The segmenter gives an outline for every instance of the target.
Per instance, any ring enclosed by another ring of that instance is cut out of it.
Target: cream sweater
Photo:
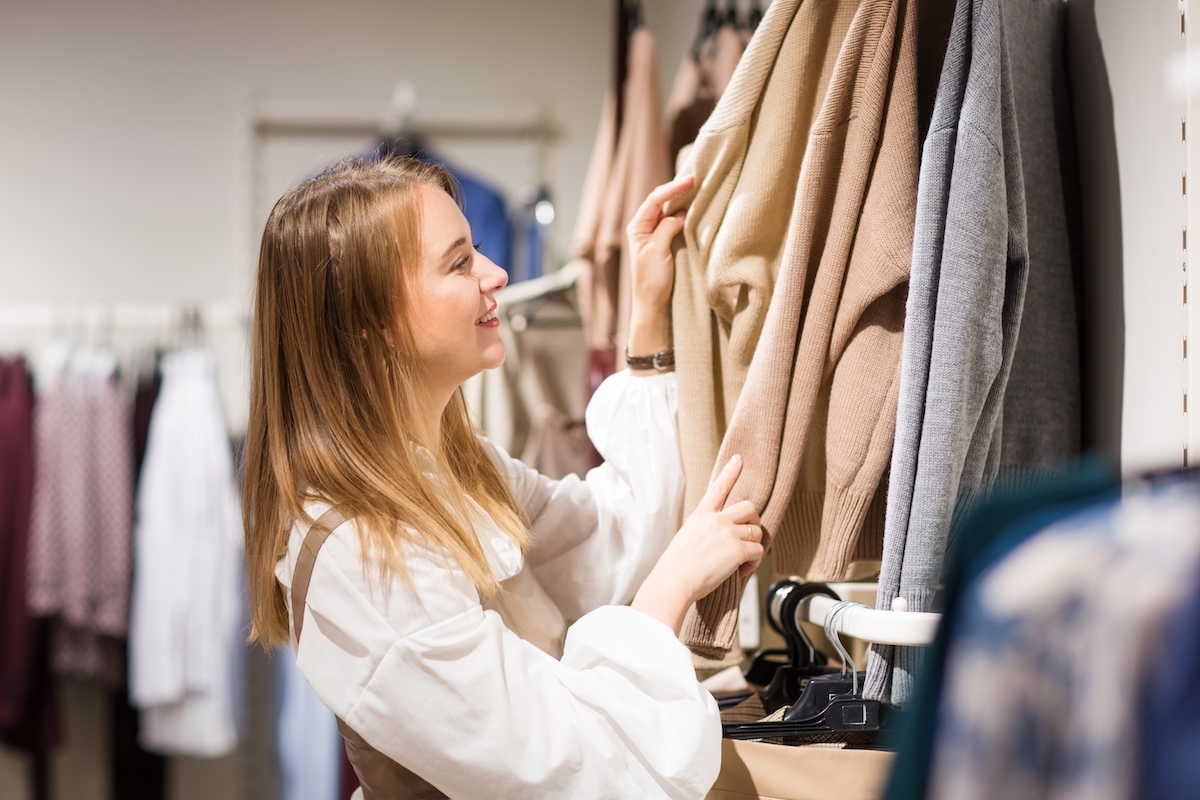
[[[674,344],[679,377],[681,444],[687,480],[685,511],[691,513],[706,490],[721,442],[739,395],[762,328],[780,265],[810,128],[821,104],[841,46],[859,0],[774,0],[758,28],[717,107],[701,131],[683,172],[697,175],[694,188],[678,202],[689,209],[683,236],[676,240],[676,276],[673,303]]]
[[[842,46],[818,117],[812,126],[786,228],[782,259],[761,331],[745,329],[746,340],[729,338],[730,352],[754,355],[715,464],[718,468],[734,453],[741,453],[746,464],[729,502],[750,499],[762,512],[763,528],[775,542],[776,568],[830,578],[841,577],[856,556],[861,530],[891,455],[907,287],[911,259],[919,153],[916,59],[916,16],[914,0],[862,0]],[[734,642],[738,603],[744,581],[733,578],[694,607],[685,625],[684,640],[699,654],[713,656],[728,650]],[[783,204],[770,181],[757,182],[745,167],[738,182],[767,202]],[[749,236],[765,236],[753,218],[727,214],[722,229],[736,220]],[[746,291],[739,286],[733,310],[749,304]],[[681,338],[683,319],[676,321],[676,347]],[[731,398],[729,378],[725,379],[725,399]],[[681,383],[681,399],[690,395]]]

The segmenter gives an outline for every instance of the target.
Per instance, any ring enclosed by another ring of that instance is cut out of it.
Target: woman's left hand
[[[671,245],[673,240],[683,229],[684,211],[667,217],[664,213],[664,206],[691,187],[695,176],[687,175],[655,188],[641,205],[626,228],[631,257],[632,287],[634,307],[639,307],[643,314],[666,314],[669,307],[674,277],[674,262]]]

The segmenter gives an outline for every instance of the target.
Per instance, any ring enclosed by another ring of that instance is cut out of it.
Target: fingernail
[[[730,463],[742,463],[742,457],[738,454],[734,454],[730,459]]]

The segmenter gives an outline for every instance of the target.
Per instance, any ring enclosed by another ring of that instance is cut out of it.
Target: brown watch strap
[[[627,345],[625,351],[625,360],[632,369],[653,369],[661,371],[674,366],[675,361],[673,349],[663,350],[649,356],[631,356]]]

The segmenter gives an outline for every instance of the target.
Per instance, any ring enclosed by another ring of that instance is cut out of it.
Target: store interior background
[[[116,305],[161,304],[224,309],[235,318],[247,308],[262,214],[252,186],[267,185],[274,193],[336,156],[364,148],[370,141],[296,140],[260,160],[268,173],[252,176],[250,124],[256,103],[353,104],[387,110],[398,80],[415,89],[416,108],[543,108],[557,132],[541,163],[532,141],[431,141],[443,155],[515,197],[522,187],[544,179],[556,205],[552,250],[560,264],[567,250],[604,93],[613,81],[613,4],[607,0],[492,0],[293,2],[258,0],[162,3],[134,0],[97,4],[76,0],[10,1],[0,7],[0,320],[25,319],[32,309],[105,309]],[[1172,63],[1184,50],[1177,0],[1069,0],[1069,51],[1083,197],[1087,439],[1130,470],[1181,464],[1191,431],[1180,401],[1191,377],[1179,343],[1191,320],[1180,300],[1187,204],[1179,189],[1188,154],[1180,134],[1188,100],[1170,89]],[[55,796],[85,800],[106,797],[105,698],[85,684],[63,684],[65,740],[54,767]],[[230,757],[214,760],[172,759],[169,796],[176,799],[272,797],[266,764],[270,720],[251,713],[245,746]],[[704,0],[642,0],[645,20],[657,39],[664,94],[696,31]],[[220,355],[225,409],[236,434],[245,417],[243,334],[236,324],[207,334]],[[0,797],[25,796],[21,757],[0,748]],[[248,691],[266,691],[268,669],[252,662]]]

